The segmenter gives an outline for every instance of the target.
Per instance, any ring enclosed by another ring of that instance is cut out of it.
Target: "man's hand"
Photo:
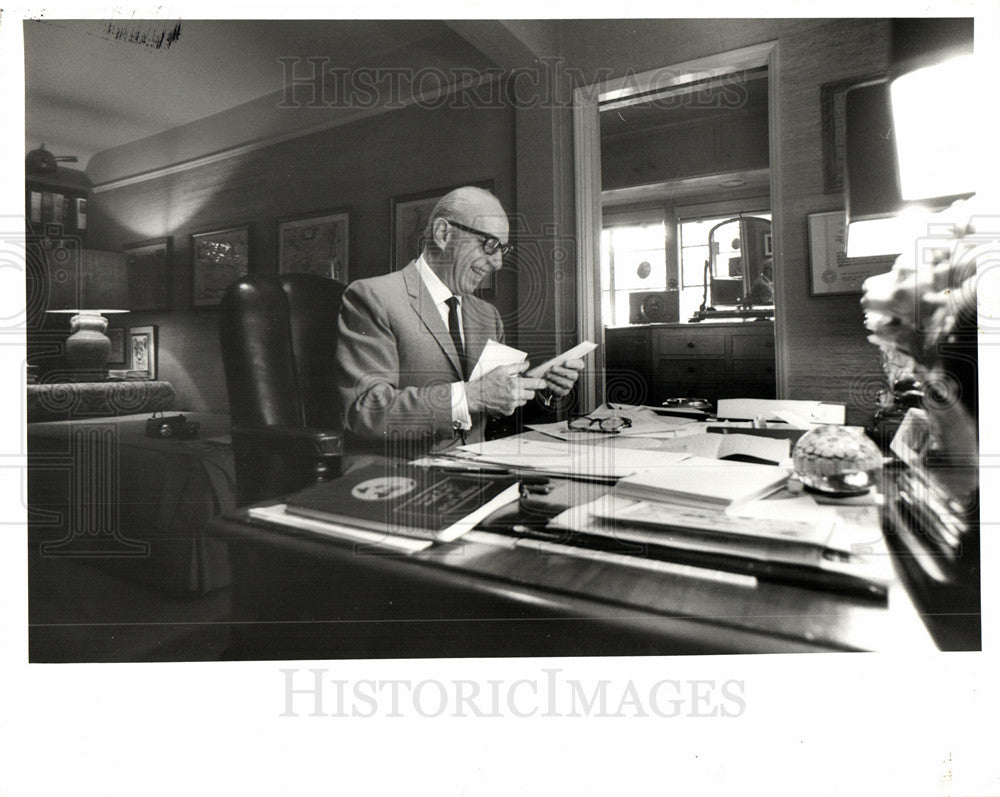
[[[583,359],[570,359],[559,365],[553,366],[544,376],[545,385],[552,395],[559,397],[567,395],[573,387],[584,367]]]
[[[534,391],[546,387],[546,382],[541,379],[536,379],[519,376],[528,366],[527,361],[517,364],[499,366],[477,380],[466,383],[466,399],[470,413],[485,412],[495,415],[510,415],[518,408],[534,397]]]

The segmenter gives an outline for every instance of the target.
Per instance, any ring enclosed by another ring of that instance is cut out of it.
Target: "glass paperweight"
[[[795,446],[792,455],[796,475],[806,488],[822,493],[834,495],[856,495],[868,492],[878,481],[882,465],[882,456],[877,446],[859,429],[835,425],[824,425],[811,430],[801,437]]]

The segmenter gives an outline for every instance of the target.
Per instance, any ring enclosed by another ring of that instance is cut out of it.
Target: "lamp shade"
[[[850,222],[873,220],[893,216],[904,208],[900,190],[888,81],[878,81],[851,88],[846,94],[845,115],[845,133],[846,153],[845,174],[847,214]]]
[[[120,252],[78,248],[70,246],[58,245],[43,249],[48,279],[48,293],[46,310],[55,311],[78,309],[128,308],[128,300],[125,255]]]

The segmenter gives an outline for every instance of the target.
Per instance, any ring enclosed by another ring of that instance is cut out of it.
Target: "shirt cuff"
[[[472,425],[471,416],[468,408],[464,382],[456,382],[451,384],[451,397],[452,419],[458,424],[458,428],[465,430],[471,429]]]

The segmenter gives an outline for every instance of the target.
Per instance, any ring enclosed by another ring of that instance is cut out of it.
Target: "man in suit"
[[[498,200],[491,193],[471,186],[454,190],[439,201],[429,217],[422,254],[399,272],[352,283],[344,293],[336,355],[337,383],[350,444],[363,440],[381,452],[406,454],[482,440],[486,418],[510,415],[543,388],[558,397],[569,393],[584,363],[574,359],[552,369],[542,380],[522,376],[528,365],[501,366],[474,380],[468,379],[488,339],[503,342],[503,326],[496,308],[472,294],[486,276],[502,266],[502,255],[510,250],[508,218]]]

